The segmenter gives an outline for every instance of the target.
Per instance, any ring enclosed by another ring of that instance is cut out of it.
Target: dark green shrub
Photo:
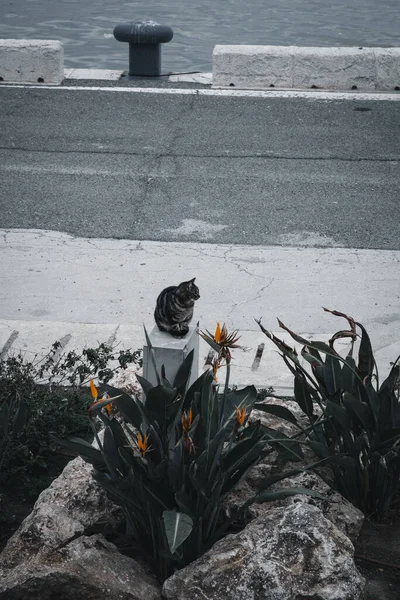
[[[84,349],[82,353],[70,352],[65,355],[58,356],[59,343],[55,342],[45,359],[28,361],[22,354],[8,357],[0,362],[0,493],[6,491],[29,501],[33,500],[61,472],[69,458],[54,451],[55,447],[52,436],[61,437],[75,435],[91,441],[94,434],[87,418],[87,410],[93,400],[87,386],[89,377],[97,375],[106,382],[113,376],[115,369],[110,367],[111,361],[117,361],[119,366],[125,367],[132,362],[140,363],[140,352],[116,352],[105,344],[95,348]]]
[[[349,330],[337,332],[328,343],[312,342],[296,334],[280,322],[280,326],[290,334],[293,339],[304,345],[300,355],[311,365],[311,373],[301,365],[297,352],[267,330],[259,323],[260,328],[281,352],[283,360],[294,376],[294,389],[295,399],[310,422],[310,428],[307,432],[309,445],[315,453],[329,465],[332,470],[338,491],[366,514],[378,520],[386,518],[393,503],[400,490],[400,407],[399,396],[400,370],[399,357],[393,364],[387,379],[380,383],[370,340],[364,327],[342,312],[323,310],[346,319],[349,325]],[[351,338],[350,353],[343,359],[334,348],[335,341],[342,338]],[[358,359],[353,358],[355,340],[359,340]]]

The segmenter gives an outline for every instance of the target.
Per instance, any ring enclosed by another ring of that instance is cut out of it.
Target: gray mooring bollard
[[[114,36],[117,41],[129,43],[129,76],[158,77],[161,73],[161,43],[167,43],[173,38],[173,32],[171,27],[161,25],[153,21],[136,21],[131,23],[119,24],[114,29]]]

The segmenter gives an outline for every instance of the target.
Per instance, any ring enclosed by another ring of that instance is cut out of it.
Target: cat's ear
[[[188,282],[193,284],[195,281],[196,277],[194,278],[193,279]]]

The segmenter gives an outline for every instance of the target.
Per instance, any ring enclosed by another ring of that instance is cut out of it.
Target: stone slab
[[[0,39],[0,81],[4,82],[19,83],[33,83],[60,84],[64,77],[64,62],[63,43],[57,40],[26,40]]]
[[[216,45],[213,54],[213,87],[233,87],[245,89],[289,88],[302,89],[363,90],[394,90],[400,86],[400,48],[322,47],[273,46]]]

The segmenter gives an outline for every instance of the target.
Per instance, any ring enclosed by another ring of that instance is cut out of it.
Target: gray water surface
[[[174,39],[163,47],[163,72],[211,71],[212,51],[215,44],[254,44],[328,46],[400,46],[400,0],[159,0],[124,2],[119,0],[2,0],[0,4],[0,38],[58,39],[64,43],[66,67],[122,69],[127,68],[128,54],[127,44],[116,42],[112,34],[114,26],[121,22],[151,18],[174,29]]]

